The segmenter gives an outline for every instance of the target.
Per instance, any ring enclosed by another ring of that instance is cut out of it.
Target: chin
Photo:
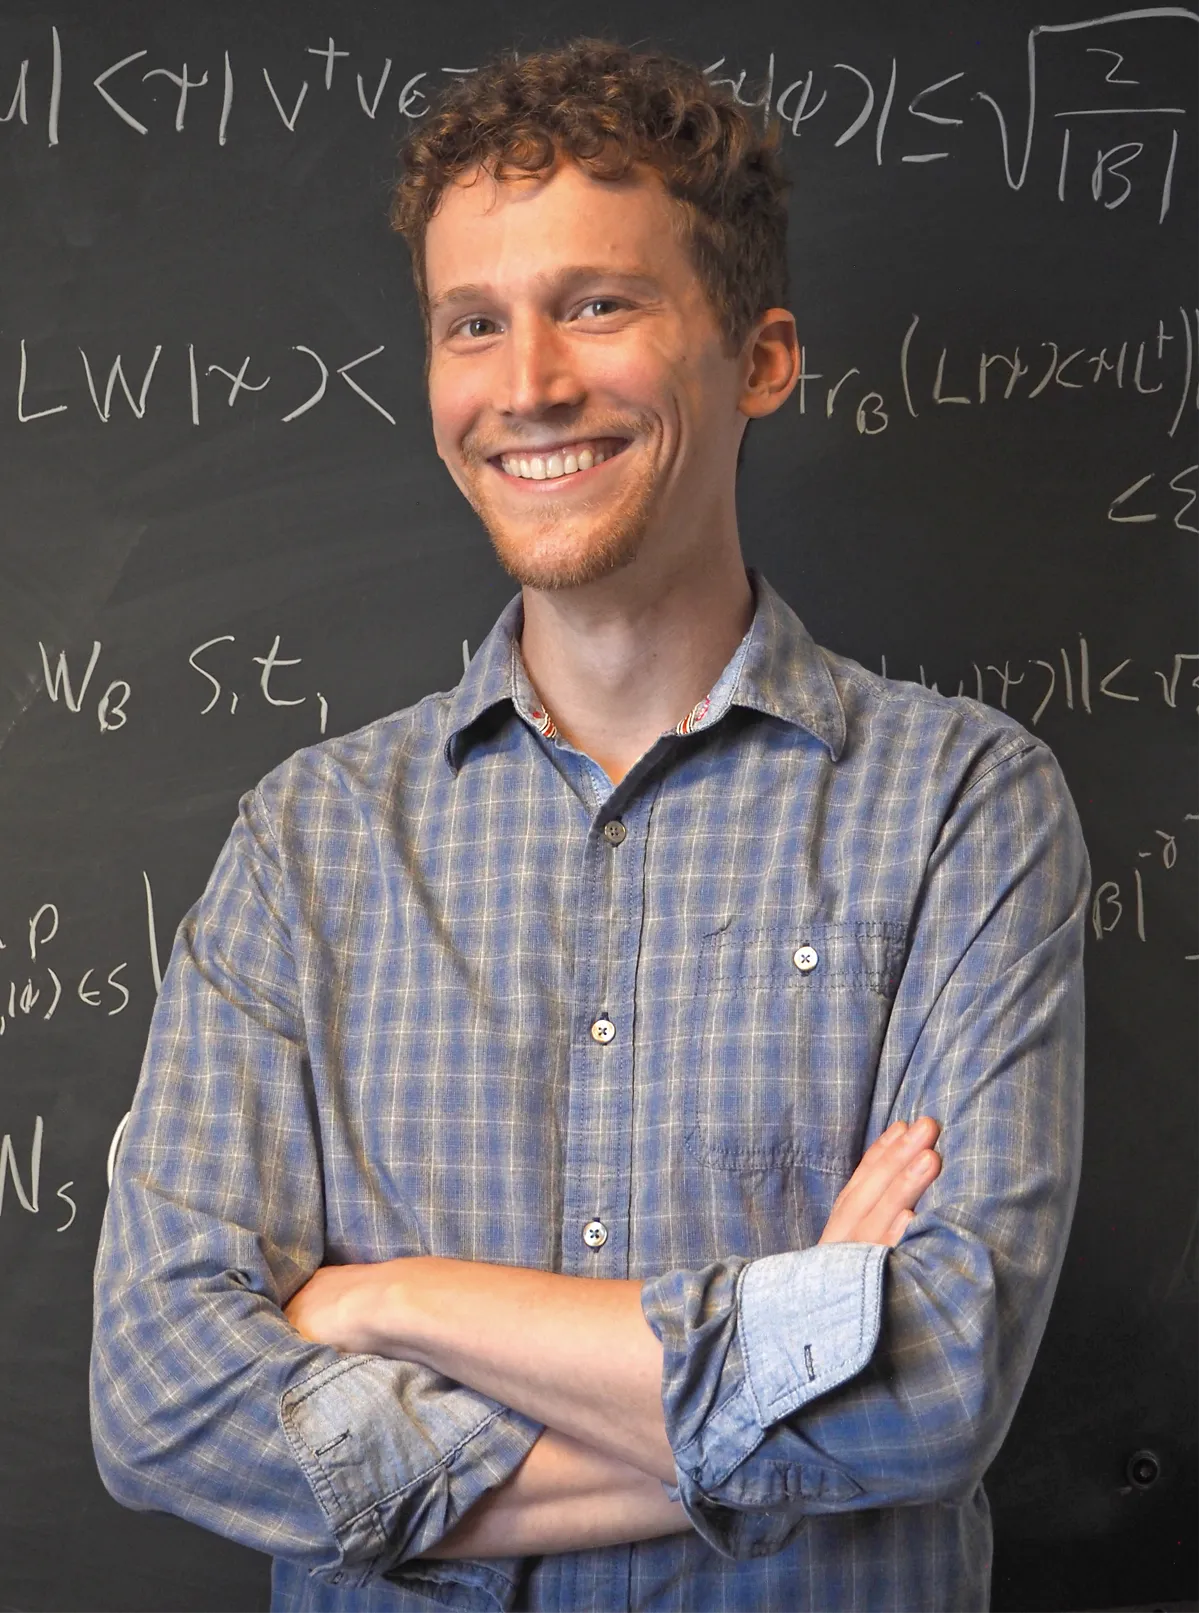
[[[521,586],[546,591],[555,591],[582,587],[630,566],[640,554],[645,531],[644,522],[634,529],[621,528],[589,533],[581,540],[557,539],[553,536],[525,543],[508,528],[501,529],[484,519],[498,562]]]
[[[471,500],[487,531],[499,563],[521,586],[549,592],[583,587],[632,565],[641,553],[650,522],[653,488],[642,488],[625,509],[612,511],[608,518],[562,521],[551,508],[545,511],[542,520],[524,527],[499,515],[486,500]]]

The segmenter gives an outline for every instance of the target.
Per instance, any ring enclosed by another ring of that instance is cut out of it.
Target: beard
[[[500,565],[519,585],[549,592],[581,587],[630,566],[640,555],[658,493],[652,466],[642,457],[622,468],[621,490],[591,499],[572,493],[560,499],[540,497],[522,520],[511,515],[489,496],[497,472],[478,456],[468,451],[464,456],[466,495],[486,530]],[[609,433],[592,428],[579,436],[599,437]],[[644,443],[647,438],[635,435],[632,443]]]

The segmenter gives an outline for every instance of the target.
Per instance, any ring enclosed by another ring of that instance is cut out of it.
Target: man
[[[785,304],[785,219],[778,159],[736,106],[684,64],[586,40],[463,80],[412,136],[396,204],[426,322],[430,408],[437,450],[521,588],[453,691],[293,757],[249,794],[204,896],[182,923],[153,1024],[98,1256],[92,1418],[104,1482],[126,1505],[168,1509],[274,1555],[273,1606],[291,1608],[973,1609],[988,1605],[992,1533],[981,1477],[1003,1440],[1044,1328],[1077,1190],[1082,1116],[1082,936],[1089,868],[1073,805],[1046,745],[990,708],[888,681],[817,646],[769,584],[742,563],[733,488],[745,425],[783,405],[799,376],[797,330]]]

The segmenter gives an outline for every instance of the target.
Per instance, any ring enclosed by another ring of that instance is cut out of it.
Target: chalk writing
[[[934,420],[961,407],[993,411],[1043,400],[1085,407],[1092,401],[1118,399],[1134,409],[1156,411],[1170,437],[1175,437],[1186,409],[1200,407],[1200,388],[1193,323],[1200,315],[1181,306],[1162,312],[1133,334],[1100,333],[1085,342],[1040,334],[987,345],[946,339],[936,314],[913,313],[897,339],[893,357],[848,364],[804,344],[794,406],[809,422],[850,422],[857,437],[875,437],[899,421]],[[277,354],[268,363],[244,352],[235,365],[204,359],[190,342],[183,356],[158,343],[142,371],[136,394],[126,373],[123,351],[113,357],[102,388],[85,349],[78,349],[82,363],[79,388],[100,424],[111,424],[118,385],[128,405],[125,421],[146,420],[152,384],[164,350],[171,392],[155,406],[178,415],[182,407],[194,427],[209,419],[215,390],[218,410],[229,414],[248,396],[286,388],[280,423],[289,424],[328,404],[329,382],[334,374],[377,416],[395,427],[396,416],[364,383],[360,368],[386,353],[382,342],[338,365],[305,343],[291,345],[303,363]],[[27,338],[21,337],[14,355],[16,418],[24,426],[68,413],[72,400],[33,406],[38,393]]]
[[[57,704],[61,696],[64,706],[75,715],[79,713],[101,653],[101,641],[94,641],[90,657],[82,676],[78,693],[73,689],[66,650],[60,651],[53,675],[50,668],[50,658],[44,643],[39,640],[38,645],[43,671],[44,686],[52,701]],[[126,706],[132,692],[130,685],[125,679],[111,680],[97,703],[96,714],[100,731],[106,733],[123,728],[127,721]]]
[[[1159,489],[1150,485],[1156,482],[1157,472],[1148,472],[1122,490],[1110,503],[1107,515],[1111,522],[1144,524],[1158,522],[1160,514],[1159,508],[1146,508],[1148,504],[1158,505],[1163,496]],[[1197,502],[1196,476],[1200,466],[1193,464],[1178,472],[1167,481],[1166,487],[1178,496],[1173,511],[1169,508],[1162,512],[1165,520],[1170,518],[1170,524],[1181,531],[1200,532],[1194,517],[1190,521],[1186,518]],[[1135,503],[1131,503],[1137,493],[1143,496]]]
[[[17,1203],[29,1214],[40,1214],[39,1198],[44,1130],[44,1121],[42,1115],[35,1115],[27,1166],[23,1174],[18,1162],[16,1149],[11,1132],[6,1131],[0,1139],[0,1215],[3,1211],[6,1187],[10,1181]],[[68,1180],[56,1189],[55,1196],[69,1208],[68,1218],[56,1227],[57,1232],[66,1231],[76,1219],[77,1205],[66,1190],[74,1186],[74,1180]]]
[[[749,65],[722,51],[703,70],[766,124],[777,119],[787,141],[802,142],[806,158],[814,151],[862,153],[867,161],[916,173],[934,171],[960,154],[957,142],[982,119],[996,137],[994,175],[1015,192],[1026,189],[1036,153],[1045,154],[1036,171],[1064,205],[1076,202],[1119,216],[1133,198],[1146,197],[1146,216],[1161,224],[1170,212],[1181,152],[1191,153],[1195,140],[1180,140],[1180,123],[1190,115],[1183,90],[1165,94],[1130,68],[1141,61],[1148,28],[1179,40],[1179,60],[1191,59],[1187,36],[1198,20],[1198,12],[1178,5],[1131,8],[1073,22],[1034,25],[1024,37],[1024,89],[1015,106],[992,93],[978,61],[932,76],[916,60],[885,51],[874,59],[791,62],[775,47]],[[299,45],[289,63],[238,65],[275,114],[281,138],[297,139],[324,107],[345,104],[375,122],[390,84],[395,113],[412,122],[426,116],[435,84],[476,69],[411,63],[392,76],[398,57],[382,53],[366,59],[329,36],[323,44]],[[207,65],[151,61],[148,46],[113,58],[90,82],[78,80],[78,94],[94,93],[90,104],[141,138],[190,133],[225,146],[237,124],[233,120],[235,68],[229,49],[220,50],[220,98],[216,94],[217,56]],[[48,142],[58,144],[62,86],[62,41],[55,27],[14,66],[4,124],[33,129],[44,100]],[[1128,137],[1113,139],[1108,130],[1119,127]],[[313,71],[321,88],[310,98]],[[352,79],[335,71],[344,61]]]
[[[16,969],[11,959],[0,960],[10,965],[7,979],[0,973],[0,1038],[11,1032],[24,1021],[48,1022],[56,1016],[66,991],[68,1003],[78,1002],[88,1009],[99,1009],[109,1018],[123,1012],[130,1002],[131,992],[120,978],[127,965],[123,960],[104,973],[104,965],[87,967],[78,976],[68,975],[65,980],[44,955],[59,931],[59,909],[55,903],[43,903],[28,920],[24,932],[29,968]],[[12,947],[0,937],[0,952],[12,952]]]
[[[954,345],[938,335],[935,320],[914,312],[896,348],[897,397],[881,363],[871,371],[818,358],[805,344],[795,398],[799,414],[820,420],[851,418],[858,436],[878,435],[896,418],[932,419],[943,406],[996,407],[1038,399],[1074,397],[1077,404],[1116,394],[1137,408],[1158,407],[1169,437],[1174,437],[1186,406],[1200,407],[1192,328],[1193,315],[1181,307],[1156,319],[1153,329],[1137,338],[1101,339],[1079,344],[1042,337],[993,347]]]
[[[272,677],[277,667],[301,666],[301,657],[284,657],[280,656],[281,636],[277,633],[266,655],[253,655],[249,659],[263,669],[257,680],[259,692],[268,705],[277,707],[302,705],[308,699],[307,694],[285,696],[273,691]],[[200,715],[208,715],[224,697],[225,689],[220,679],[207,666],[200,663],[198,657],[220,644],[237,642],[234,634],[221,634],[195,647],[188,656],[189,663],[211,686],[211,693],[206,704],[200,708]],[[319,715],[319,730],[323,735],[327,729],[328,702],[319,689],[315,694]],[[229,694],[229,715],[236,713],[240,697],[237,691],[230,689]]]
[[[1102,942],[1121,927],[1128,933],[1130,920],[1133,926],[1132,932],[1140,942],[1147,942],[1147,900],[1143,864],[1147,875],[1156,870],[1169,872],[1177,866],[1179,849],[1177,833],[1156,827],[1149,837],[1150,846],[1138,849],[1131,869],[1132,889],[1127,875],[1125,884],[1116,878],[1094,879],[1090,909],[1091,932],[1096,942]],[[1181,822],[1196,822],[1196,813],[1184,813]],[[1185,961],[1196,961],[1196,954],[1185,954]]]
[[[40,639],[38,644],[43,674],[43,685],[52,702],[77,716],[81,711],[102,651],[101,640],[93,641],[91,653],[75,688],[68,651],[60,650],[52,671],[52,653]],[[249,662],[262,670],[250,676],[263,702],[276,708],[304,705],[310,694],[284,694],[276,680],[279,669],[300,666],[303,658],[281,655],[282,635],[276,634],[266,654],[248,656]],[[214,672],[199,659],[220,645],[237,642],[234,634],[221,634],[200,643],[187,655],[188,663],[212,688],[207,702],[198,709],[206,717],[221,702],[227,701],[228,714],[237,713],[240,697],[238,690],[227,687]],[[128,705],[133,691],[126,679],[112,679],[94,708],[102,734],[125,728],[128,720]],[[320,734],[327,732],[329,704],[321,690],[313,690]]]
[[[1176,652],[1168,660],[1168,671],[1144,666],[1127,655],[1109,664],[1107,657],[1094,666],[1094,653],[1085,634],[1079,633],[1075,646],[1058,645],[1043,657],[1017,656],[1000,664],[971,662],[973,677],[960,676],[941,687],[936,679],[928,678],[922,663],[916,681],[935,692],[965,696],[1009,712],[1030,728],[1036,728],[1050,706],[1082,716],[1094,716],[1104,700],[1136,704],[1164,704],[1173,709],[1177,708],[1182,673],[1186,665],[1200,660],[1196,652]],[[880,661],[883,676],[898,677],[883,655]],[[1200,674],[1189,679],[1187,686],[1200,690]],[[1012,691],[1022,691],[1017,700],[1010,706]]]
[[[236,371],[216,361],[204,365],[197,358],[195,343],[187,343],[185,367],[181,365],[180,382],[176,395],[186,399],[192,425],[200,426],[202,398],[201,378],[218,377],[225,407],[232,410],[241,393],[262,393],[273,380],[269,372],[260,381],[247,378],[252,356],[245,355]],[[136,396],[125,372],[125,356],[119,351],[111,363],[102,392],[87,351],[79,347],[85,389],[100,423],[112,422],[114,397],[118,383],[134,420],[145,420],[151,386],[164,344],[157,344],[142,374]],[[293,422],[316,407],[325,397],[332,368],[316,350],[304,344],[294,344],[290,350],[309,360],[306,379],[294,362],[284,384],[297,400],[280,418],[283,423]],[[30,356],[25,338],[20,338],[16,380],[16,415],[22,425],[69,412],[70,402],[58,402],[43,408],[29,408],[26,397],[37,388],[30,380]],[[383,343],[334,367],[334,371],[347,387],[390,425],[396,425],[395,417],[352,372],[384,352]]]

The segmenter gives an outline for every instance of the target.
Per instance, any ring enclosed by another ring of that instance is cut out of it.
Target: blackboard
[[[433,453],[422,391],[420,330],[402,245],[385,224],[397,142],[439,85],[505,45],[527,50],[584,29],[674,49],[782,119],[792,194],[791,268],[806,376],[787,409],[752,430],[738,492],[745,551],[820,641],[874,669],[1000,705],[1053,746],[1078,804],[1095,874],[1087,941],[1088,1057],[1085,1174],[1050,1329],[1007,1442],[987,1481],[996,1525],[995,1608],[1094,1608],[1190,1597],[1195,1591],[1195,1003],[1196,137],[1194,12],[1168,5],[1105,15],[1084,0],[720,6],[701,0],[644,5],[398,8],[375,3],[7,3],[0,18],[0,1142],[0,1608],[265,1608],[267,1561],[172,1519],[125,1512],[103,1490],[91,1460],[86,1391],[91,1272],[108,1178],[174,926],[202,888],[243,792],[290,752],[452,686],[515,588]]]

